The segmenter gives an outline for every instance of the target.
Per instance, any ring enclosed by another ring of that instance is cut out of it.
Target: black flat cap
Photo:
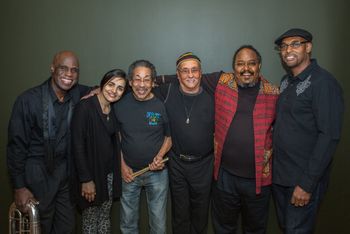
[[[298,36],[303,38],[307,41],[311,42],[313,37],[311,33],[303,29],[297,28],[293,28],[291,29],[290,29],[277,38],[274,42],[275,44],[279,46],[284,38],[291,37],[293,37]]]

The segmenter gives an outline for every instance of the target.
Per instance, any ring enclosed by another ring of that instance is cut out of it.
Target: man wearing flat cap
[[[207,233],[207,228],[214,157],[213,153],[214,113],[214,99],[201,85],[202,74],[201,69],[201,59],[190,51],[179,56],[176,62],[176,76],[172,76],[172,83],[161,85],[158,90],[158,96],[164,100],[165,105],[168,115],[173,143],[172,147],[169,153],[169,176],[172,207],[172,230],[174,234]],[[157,89],[155,93],[157,96]]]
[[[303,29],[294,28],[287,31],[277,38],[275,42],[281,58],[282,63],[287,73],[282,79],[280,87],[280,96],[277,103],[276,112],[276,122],[274,128],[273,146],[274,150],[273,167],[273,192],[279,223],[284,233],[312,233],[314,228],[318,208],[326,190],[329,179],[331,161],[340,138],[344,106],[341,88],[336,79],[327,71],[319,66],[315,59],[311,59],[312,43],[313,38],[311,33]]]

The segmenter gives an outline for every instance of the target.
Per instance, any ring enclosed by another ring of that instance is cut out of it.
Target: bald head
[[[79,67],[79,62],[78,58],[74,52],[72,51],[61,51],[57,53],[56,53],[53,58],[52,62],[52,66],[56,67],[62,61],[68,58],[72,60],[74,60],[78,67]]]
[[[79,62],[77,57],[74,52],[70,51],[61,51],[54,55],[52,63],[50,68],[53,88],[58,96],[64,96],[66,92],[70,90],[78,81],[79,75]]]

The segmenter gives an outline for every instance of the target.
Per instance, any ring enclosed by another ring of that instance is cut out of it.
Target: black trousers
[[[170,185],[172,210],[172,229],[174,234],[207,233],[208,216],[208,212],[210,201],[210,197],[213,168],[213,155],[210,155],[198,161],[192,162],[187,162],[183,161],[176,156],[172,154],[168,165]]]
[[[215,233],[222,234],[233,234],[237,232],[239,216],[241,213],[243,234],[262,234],[266,233],[267,222],[269,210],[269,203],[271,192],[271,186],[265,186],[261,188],[261,193],[257,195],[255,191],[255,179],[243,178],[231,174],[221,168],[219,174],[218,181],[213,186],[212,211],[212,220]]]
[[[45,234],[54,233],[52,234],[73,233],[75,225],[75,208],[71,200],[70,187],[70,183],[68,174],[67,161],[64,159],[57,163],[52,174],[48,174],[46,167],[43,161],[28,161],[26,165],[26,181],[29,189],[33,194],[36,199],[40,202],[38,208],[39,208],[39,212],[41,228],[41,233]]]

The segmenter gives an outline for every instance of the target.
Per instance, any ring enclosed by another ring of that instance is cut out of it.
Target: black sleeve
[[[163,112],[162,110],[163,114],[164,128],[164,136],[169,137],[171,136],[169,121],[167,113],[165,108],[163,105]]]
[[[161,75],[157,76],[155,81],[156,85],[160,85],[165,84],[172,83],[176,81],[177,81],[177,75],[175,74],[171,75]]]
[[[79,91],[80,93],[80,97],[82,97],[86,95],[94,89],[98,87],[99,86],[90,87],[83,85],[78,84]]]
[[[335,81],[329,80],[332,82],[323,82],[318,88],[313,90],[313,100],[312,107],[318,129],[318,138],[311,156],[308,162],[308,170],[304,172],[304,173],[299,180],[299,184],[305,191],[312,192],[321,176],[323,175],[325,170],[331,162],[333,154],[334,154],[341,135],[342,120],[344,111],[344,102],[341,89]]]
[[[217,72],[202,74],[202,84],[203,88],[207,90],[210,95],[214,95],[216,87],[221,75],[224,72],[220,71],[222,72]]]
[[[9,175],[13,185],[14,189],[26,187],[25,178],[25,166],[27,158],[28,150],[30,144],[30,140],[31,126],[33,125],[33,121],[30,115],[29,109],[30,109],[29,103],[26,101],[30,98],[19,97],[14,104],[8,127],[8,134],[7,157],[7,163]]]
[[[154,95],[163,102],[165,101],[168,95],[169,89],[172,85],[171,83],[167,84],[163,84],[159,86],[154,88],[153,91]]]
[[[87,182],[92,180],[92,176],[90,175],[90,171],[88,166],[87,153],[86,151],[87,147],[87,140],[88,136],[87,129],[87,125],[89,116],[88,111],[89,111],[86,104],[88,103],[84,102],[84,103],[80,102],[75,108],[72,118],[71,125],[72,147],[72,154],[75,163],[78,176],[79,182]]]

